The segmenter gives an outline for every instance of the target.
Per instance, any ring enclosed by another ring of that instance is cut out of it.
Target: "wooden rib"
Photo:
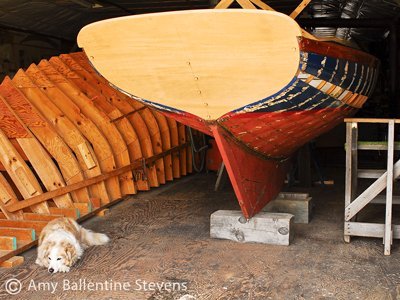
[[[100,111],[89,98],[80,91],[78,87],[71,82],[55,69],[56,65],[52,63],[51,64],[43,59],[39,65],[40,70],[46,74],[48,78],[76,104],[84,115],[90,119],[102,132],[107,139],[113,151],[117,168],[130,164],[129,154],[125,143],[120,133],[117,129],[114,124],[111,123],[107,115]],[[119,176],[122,195],[132,194],[136,192],[133,182],[133,177],[131,172],[128,172]]]
[[[101,171],[110,171],[116,168],[116,166],[112,150],[108,142],[104,136],[99,130],[95,124],[85,116],[79,112],[79,108],[60,90],[51,82],[48,79],[34,64],[27,69],[26,73],[37,87],[41,89],[56,106],[72,121],[83,135],[88,139],[99,162]],[[105,183],[107,191],[111,199],[117,199],[121,197],[121,193],[118,178],[109,178]],[[86,143],[78,145],[78,147],[87,149]],[[87,160],[85,165],[88,165]],[[80,152],[83,153],[82,149]]]
[[[162,150],[165,151],[171,148],[171,139],[169,126],[166,117],[157,111],[151,110],[157,122],[160,129],[160,133],[162,141]],[[172,159],[172,155],[168,155],[164,157],[164,159],[165,179],[170,181],[173,180]]]
[[[140,110],[138,113],[144,121],[149,131],[153,149],[153,152],[155,155],[163,152],[162,143],[160,132],[160,129],[156,120],[149,108],[143,110]],[[165,178],[164,163],[163,159],[161,159],[157,161],[156,160],[155,165],[157,173],[158,182],[161,184],[165,184]],[[129,104],[131,104],[133,109],[139,109],[143,107],[143,104],[135,100],[131,99],[127,99]]]
[[[71,121],[54,105],[50,99],[37,88],[25,73],[21,70],[19,70],[12,80],[19,89],[33,106],[42,113],[53,126],[53,127],[57,132],[73,151],[78,159],[81,168],[84,172],[86,179],[100,174],[102,173],[98,164],[95,168],[88,169],[82,155],[79,150],[78,145],[83,143],[87,143],[87,141]],[[108,200],[108,194],[104,182],[100,182],[88,187],[92,196],[102,198],[106,203]],[[97,162],[93,149],[89,148],[96,162]],[[89,201],[89,199],[81,199],[81,202],[85,200]]]
[[[123,95],[110,87],[107,83],[104,78],[100,77],[93,69],[88,62],[88,61],[83,53],[73,53],[69,55],[61,55],[62,59],[67,62],[68,57],[71,57],[77,63],[83,67],[81,68],[88,72],[81,71],[80,75],[86,80],[94,85],[96,84],[100,86],[101,90],[107,91],[108,95],[108,100],[124,114],[127,114],[135,110],[126,100],[126,96]],[[135,130],[138,137],[140,148],[135,148],[140,151],[140,157],[137,157],[139,154],[136,154],[136,159],[143,158],[141,157],[148,158],[154,155],[149,131],[145,123],[140,114],[137,112],[128,116],[127,117]],[[148,189],[149,185],[155,187],[159,186],[155,166],[152,166],[147,169],[148,184],[138,180],[138,188]]]
[[[296,8],[289,16],[294,19],[304,10],[311,1],[312,0],[302,0],[301,2]],[[251,1],[255,2],[253,0]]]
[[[23,160],[27,161],[28,157],[31,164],[40,178],[47,190],[52,190],[65,185],[64,179],[56,166],[50,157],[47,151],[45,151],[41,145],[22,122],[14,113],[6,103],[0,92],[0,110],[2,114],[8,116],[8,119],[11,119],[16,126],[24,129],[26,133],[24,136],[6,136],[9,138],[16,138],[16,142],[12,143],[12,144],[20,155]],[[55,199],[54,200],[59,207],[67,207],[71,205],[72,201],[69,194]],[[4,122],[0,122],[0,129],[3,129]]]
[[[1,129],[0,132],[0,160],[11,178],[24,198],[27,198],[41,194],[42,192],[40,185],[35,176],[26,164],[22,158],[5,135]],[[42,203],[39,205],[30,206],[32,210],[39,213],[49,213],[48,207],[47,203]]]
[[[102,98],[111,105],[119,110],[123,115],[128,114],[133,112],[131,106],[123,101],[113,88],[110,87],[99,75],[95,73],[93,69],[88,62],[85,55],[82,53],[75,53],[75,57],[79,59],[82,58],[86,59],[86,65],[84,61],[80,63],[72,57],[73,55],[66,54],[60,55],[60,59],[72,70],[79,76],[69,79],[78,85],[81,81],[87,83],[86,85],[80,84],[79,86],[83,93],[85,93],[89,98],[93,99],[97,97]],[[126,132],[125,140],[128,140],[127,145],[131,160],[141,159],[143,156],[139,138],[136,131],[142,129],[138,128],[134,128],[134,124],[131,118],[123,117],[121,116],[113,119],[113,121],[117,119],[126,119],[130,124],[123,123],[123,125],[129,128],[128,132],[122,128],[122,132]],[[150,186],[148,180],[136,180],[138,190],[149,190]],[[153,167],[154,174],[156,177],[156,171]]]
[[[185,127],[186,141],[188,141],[189,145],[187,148],[187,159],[186,163],[187,173],[189,173],[189,174],[193,172],[193,165],[192,167],[193,158],[192,147],[191,142]]]
[[[13,212],[47,200],[52,198],[81,188],[87,186],[89,186],[113,176],[117,176],[129,170],[140,168],[142,165],[142,161],[138,160],[133,162],[129,165],[107,173],[104,173],[95,177],[87,179],[81,182],[57,189],[58,190],[48,192],[45,194],[33,197],[24,201],[8,205],[6,207],[9,211]],[[145,163],[150,164],[166,155],[167,155],[188,147],[187,143],[179,146],[171,148],[163,153],[155,155],[150,158],[146,159]],[[104,205],[107,206],[108,204]]]
[[[74,203],[74,207],[77,208],[82,216],[87,214],[91,212],[92,210],[92,205],[89,201],[88,203]]]
[[[175,147],[179,145],[179,141],[178,124],[175,120],[171,118],[167,118],[167,123],[168,121],[170,131],[171,139],[171,147]],[[179,153],[173,153],[172,156],[172,160],[173,174],[174,178],[179,178],[181,177],[180,164],[180,160]]]
[[[48,191],[54,190],[58,188],[66,185],[66,184],[59,170],[53,161],[48,153],[38,141],[34,138],[20,138],[22,139],[17,139],[23,150],[28,157],[30,162],[32,166],[35,170],[39,177],[42,183]],[[58,207],[66,208],[71,206],[73,202],[70,193],[62,196],[54,198],[53,200]]]
[[[98,90],[94,89],[88,82],[82,79],[78,73],[62,60],[58,57],[54,57],[50,59],[51,65],[68,80],[82,91],[82,93],[92,100],[94,105],[103,113],[107,115],[109,119],[113,119],[122,116],[122,114],[119,109],[110,104],[103,95],[104,91],[100,89]],[[134,160],[135,156],[137,136],[135,131],[130,123],[127,119],[121,119],[119,122],[115,123],[115,127],[119,132],[127,148],[130,160]],[[130,193],[136,193],[136,188],[134,185],[134,190],[131,190]],[[116,149],[116,151],[121,151],[121,149]]]
[[[6,101],[6,104],[15,114],[30,130],[52,156],[56,161],[60,169],[66,184],[77,183],[85,178],[83,173],[76,158],[69,147],[65,143],[62,139],[49,124],[44,119],[40,114],[28,101],[18,89],[16,89],[10,79],[7,76],[0,86],[0,93],[3,97],[0,101]],[[86,187],[82,189],[72,192],[71,195],[74,201],[81,199],[80,201],[89,201],[89,193]]]
[[[180,160],[180,172],[183,176],[187,175],[187,148],[184,148],[180,150],[179,158]],[[181,145],[186,143],[186,130],[184,125],[180,123],[178,123],[178,127],[179,143]]]
[[[15,237],[19,240],[23,240],[32,241],[36,239],[35,229],[25,228],[19,228],[5,227],[1,227],[0,230],[0,235],[3,236],[11,236]]]
[[[1,210],[4,214],[7,219],[23,219],[23,215],[22,211],[18,211],[13,213],[8,211],[5,206],[6,204],[10,204],[17,203],[18,201],[17,197],[14,192],[12,188],[2,174],[0,172],[0,208]]]
[[[18,266],[24,263],[24,257],[22,256],[15,256],[7,260],[0,263],[0,267],[5,268],[10,268]]]

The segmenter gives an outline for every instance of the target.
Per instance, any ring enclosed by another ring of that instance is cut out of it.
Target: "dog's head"
[[[71,266],[75,263],[78,258],[77,250],[73,244],[67,241],[64,241],[60,243],[55,243],[51,241],[45,243],[41,246],[42,248],[42,253],[41,257],[42,265],[48,268],[49,273],[68,272]]]

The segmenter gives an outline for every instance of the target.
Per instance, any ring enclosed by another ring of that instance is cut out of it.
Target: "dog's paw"
[[[36,264],[40,266],[44,266],[44,264],[43,264],[41,259],[37,258],[35,262]]]
[[[59,270],[59,272],[65,272],[65,273],[70,271],[70,267],[66,266],[61,266]]]

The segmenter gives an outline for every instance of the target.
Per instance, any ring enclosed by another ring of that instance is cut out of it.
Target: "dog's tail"
[[[87,245],[88,246],[99,245],[103,245],[109,242],[109,237],[106,235],[101,233],[97,233],[82,227],[81,228],[80,230],[81,242]]]

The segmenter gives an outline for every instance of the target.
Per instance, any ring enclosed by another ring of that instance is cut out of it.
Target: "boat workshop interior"
[[[263,299],[400,299],[400,43],[400,0],[0,0],[0,299]],[[91,232],[76,226],[74,220]]]

